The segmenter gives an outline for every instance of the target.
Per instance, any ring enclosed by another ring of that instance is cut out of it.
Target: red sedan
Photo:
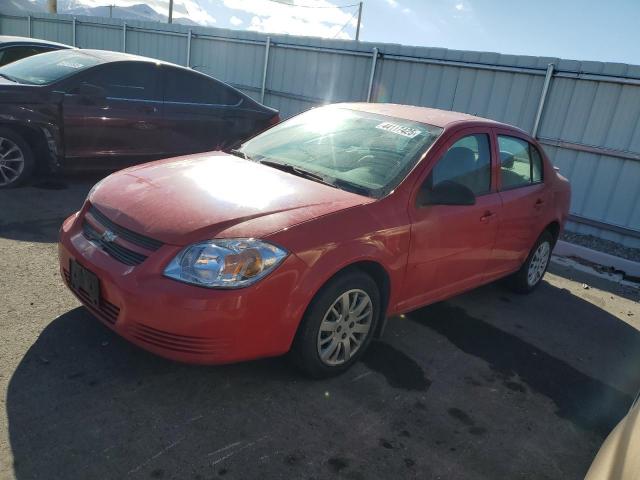
[[[290,353],[298,366],[317,378],[344,371],[360,357],[372,338],[381,333],[387,317],[439,301],[505,276],[516,291],[531,292],[540,282],[548,265],[550,254],[568,214],[570,190],[567,180],[557,173],[536,141],[518,128],[468,115],[425,108],[383,104],[342,104],[313,109],[272,128],[243,144],[238,150],[200,154],[159,161],[123,170],[104,179],[92,189],[82,209],[63,223],[59,248],[60,267],[66,283],[95,316],[126,339],[159,355],[184,362],[219,364]]]

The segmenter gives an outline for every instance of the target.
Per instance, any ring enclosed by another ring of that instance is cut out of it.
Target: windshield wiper
[[[245,153],[238,149],[228,149],[230,150],[225,150],[225,152],[243,159],[247,160],[251,160],[249,156]]]
[[[339,189],[344,189],[356,193],[368,196],[370,195],[370,191],[365,188],[347,181],[332,177],[324,176],[314,172],[309,171],[293,165],[269,160],[261,160],[259,163],[311,180]]]
[[[15,77],[8,75],[4,73],[0,73],[0,76],[9,80],[15,83],[20,83]]]

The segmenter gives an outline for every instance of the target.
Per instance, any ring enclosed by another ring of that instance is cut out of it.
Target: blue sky
[[[364,0],[361,40],[443,47],[457,49],[560,57],[569,59],[611,61],[640,64],[640,0]],[[337,8],[343,5],[357,3],[357,0],[278,0],[295,6],[285,5],[268,0],[175,0],[176,16],[188,16],[196,21],[213,26],[276,33],[305,34],[325,37],[350,38],[355,36],[355,7]],[[71,0],[77,3],[92,5],[111,3],[129,5],[142,2],[138,0]],[[148,4],[158,11],[166,13],[167,0],[148,0]]]

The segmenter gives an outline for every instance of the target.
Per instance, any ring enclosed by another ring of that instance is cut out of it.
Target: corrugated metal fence
[[[470,113],[514,124],[536,135],[562,173],[571,179],[573,190],[570,230],[616,241],[628,246],[640,247],[640,66],[491,53],[275,35],[270,37],[260,33],[91,17],[40,14],[22,17],[0,14],[0,34],[30,36],[63,42],[81,47],[123,51],[157,58],[192,67],[231,84],[280,111],[286,117],[322,103],[349,101],[389,102],[421,105]]]

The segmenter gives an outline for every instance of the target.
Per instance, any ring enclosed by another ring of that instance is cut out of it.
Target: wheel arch
[[[337,277],[349,271],[358,270],[370,276],[374,281],[378,287],[381,299],[380,314],[374,334],[374,338],[378,338],[383,334],[385,326],[391,291],[391,283],[390,276],[386,269],[380,262],[373,260],[356,260],[341,267],[326,279],[316,290],[304,310],[303,317],[307,312],[316,296],[323,288]]]
[[[555,220],[551,222],[544,228],[543,232],[547,231],[552,235],[553,239],[553,245],[551,246],[555,246],[559,238],[561,227],[560,228],[560,224],[561,223],[556,220]]]
[[[9,122],[4,122],[0,121],[0,129],[4,129],[9,130],[21,136],[31,149],[36,167],[37,171],[43,171],[51,166],[51,153],[44,132],[40,128]]]

